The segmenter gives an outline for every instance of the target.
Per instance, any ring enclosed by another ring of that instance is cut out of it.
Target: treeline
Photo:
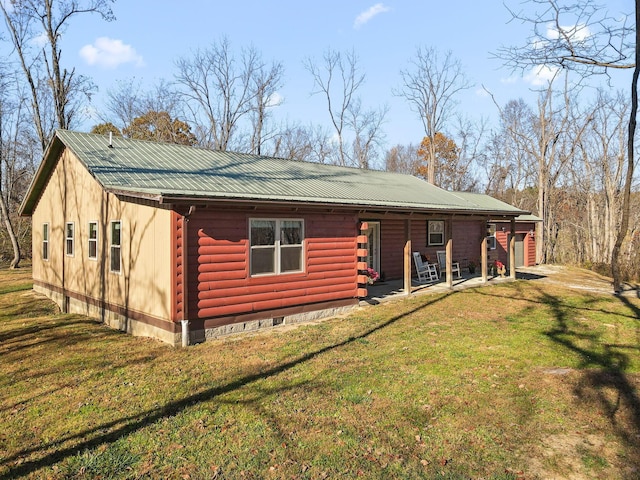
[[[465,117],[457,106],[456,95],[473,84],[451,53],[442,54],[433,48],[419,47],[406,70],[399,72],[402,87],[392,93],[404,98],[424,127],[424,136],[414,144],[386,146],[384,128],[387,109],[359,95],[366,76],[360,67],[356,53],[327,50],[321,59],[308,58],[303,61],[314,86],[312,93],[324,98],[328,126],[279,120],[278,111],[282,101],[278,94],[285,82],[285,67],[277,61],[267,62],[255,47],[235,48],[226,37],[175,61],[173,75],[146,89],[134,79],[119,81],[108,90],[106,103],[91,131],[146,139],[362,168],[381,168],[419,176],[447,189],[483,192],[534,213],[544,220],[538,233],[539,263],[570,263],[597,267],[607,274],[620,224],[625,176],[627,169],[627,138],[630,101],[624,94],[607,90],[588,91],[585,82],[570,77],[569,71],[560,72],[539,91],[534,104],[518,98],[496,107],[497,125]],[[95,14],[112,21],[111,0],[72,1],[43,0],[0,5],[7,29],[1,37],[10,47],[8,56],[0,59],[0,196],[1,200],[0,259],[4,261],[31,256],[30,222],[17,216],[18,207],[55,128],[73,129],[86,122],[85,113],[95,89],[90,79],[76,74],[73,67],[65,67],[58,32],[82,15]],[[640,279],[640,204],[637,179],[633,186],[630,227],[621,251],[620,262],[625,279]],[[32,41],[35,37],[48,39],[44,47]]]

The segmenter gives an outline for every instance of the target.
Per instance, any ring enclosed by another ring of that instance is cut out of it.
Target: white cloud
[[[381,3],[377,3],[368,9],[359,14],[356,18],[354,22],[354,28],[357,29],[364,25],[377,15],[383,13],[390,11],[390,8],[385,6]]]
[[[570,26],[560,26],[558,30],[554,24],[547,24],[547,38],[554,40],[560,38],[560,32],[574,42],[578,42],[582,41],[591,36],[591,33],[588,26],[584,24],[578,24]]]
[[[47,45],[49,40],[47,35],[45,32],[41,32],[40,34],[32,38],[31,41],[35,47],[40,48],[45,47],[43,46]]]
[[[85,45],[79,52],[81,57],[90,65],[95,65],[103,68],[114,69],[122,64],[131,63],[138,67],[144,66],[143,57],[137,53],[132,46],[124,44],[121,40],[113,39],[106,37],[98,37],[93,44]]]
[[[274,92],[268,99],[267,104],[268,107],[273,107],[281,105],[284,101],[284,97],[278,92]]]
[[[530,70],[529,74],[525,75],[524,79],[528,82],[535,86],[541,86],[546,85],[554,79],[559,69],[558,67],[553,67],[541,65],[534,67]]]
[[[509,85],[514,84],[518,82],[518,77],[514,76],[511,76],[507,77],[501,77],[500,79],[500,83],[507,85]]]

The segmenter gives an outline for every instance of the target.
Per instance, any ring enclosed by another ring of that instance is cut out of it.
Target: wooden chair
[[[439,268],[441,277],[446,271],[446,251],[437,251],[436,253],[437,255]],[[461,278],[461,271],[460,267],[459,262],[452,262],[451,271],[452,269],[452,274],[457,273],[457,279]]]
[[[439,278],[435,264],[424,263],[419,252],[413,252],[413,257],[418,277],[418,282],[429,281],[435,281],[439,280]]]

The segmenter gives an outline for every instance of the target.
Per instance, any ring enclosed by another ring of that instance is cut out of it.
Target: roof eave
[[[37,203],[43,188],[46,184],[51,173],[55,167],[60,153],[64,149],[64,144],[55,133],[50,141],[43,155],[42,160],[37,170],[32,179],[26,194],[23,199],[19,208],[19,216],[31,216],[34,208]]]
[[[445,206],[441,208],[427,207],[414,207],[403,205],[373,204],[333,202],[265,199],[229,197],[219,197],[184,195],[168,194],[160,194],[156,196],[150,195],[140,195],[139,198],[147,198],[155,200],[162,204],[226,203],[279,206],[306,206],[346,210],[347,209],[365,211],[376,210],[392,211],[396,213],[429,213],[455,215],[471,215],[509,218],[530,213],[525,211],[479,210],[462,208],[458,209]]]

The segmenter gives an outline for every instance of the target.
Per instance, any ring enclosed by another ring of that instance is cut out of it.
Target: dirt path
[[[518,272],[522,274],[523,278],[531,277],[543,282],[561,285],[568,288],[607,295],[613,295],[613,289],[611,279],[588,270],[578,268],[554,265],[538,265],[540,266],[518,268]],[[639,285],[628,283],[624,287],[623,296],[636,296],[640,297]]]

